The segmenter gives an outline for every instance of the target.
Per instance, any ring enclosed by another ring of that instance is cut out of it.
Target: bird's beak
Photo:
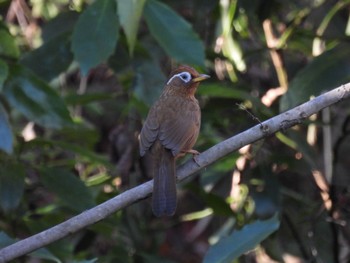
[[[199,76],[193,79],[192,78],[192,82],[199,82],[204,80],[210,78],[210,76],[205,74],[200,74]]]

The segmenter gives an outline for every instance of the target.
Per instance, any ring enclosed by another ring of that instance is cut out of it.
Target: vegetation
[[[213,78],[201,85],[197,95],[202,108],[202,129],[195,149],[202,151],[262,121],[350,80],[350,36],[349,0],[290,1],[264,0],[245,1],[229,0],[210,1],[108,0],[55,0],[1,0],[0,8],[0,248],[55,225],[124,191],[150,179],[148,161],[138,156],[138,134],[150,106],[158,96],[172,67],[179,63],[190,64]],[[248,146],[230,155],[178,186],[179,204],[176,215],[170,218],[156,218],[152,215],[149,199],[135,204],[82,231],[21,258],[15,262],[38,260],[45,262],[291,262],[297,258],[302,262],[350,262],[350,195],[347,151],[349,147],[349,108],[346,101],[309,118],[304,123]]]

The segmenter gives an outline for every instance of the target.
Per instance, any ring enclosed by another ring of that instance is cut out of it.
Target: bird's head
[[[173,70],[170,75],[166,85],[169,90],[170,88],[173,92],[177,92],[179,93],[188,95],[193,96],[200,82],[210,77],[209,75],[204,74],[200,74],[193,68],[186,65],[182,65]]]

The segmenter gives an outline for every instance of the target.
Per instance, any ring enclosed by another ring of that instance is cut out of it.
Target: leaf
[[[170,56],[182,63],[186,63],[200,65],[204,65],[205,54],[204,53],[204,46],[198,36],[193,30],[190,24],[181,17],[166,5],[154,0],[148,0],[145,5],[144,12],[145,19],[151,33],[161,46],[168,54]]]
[[[0,206],[2,210],[6,213],[10,212],[17,208],[22,198],[23,193],[24,189],[24,181],[25,171],[23,165],[20,163],[1,163],[0,176]]]
[[[48,249],[44,248],[40,248],[29,254],[32,256],[32,257],[40,259],[43,259],[59,263],[63,262],[62,261],[51,253]]]
[[[9,154],[11,154],[13,150],[13,140],[12,133],[10,125],[8,121],[8,117],[6,112],[1,103],[0,104],[0,150],[2,150]]]
[[[61,128],[72,123],[68,110],[61,97],[44,82],[39,79],[30,72],[21,66],[17,65],[12,65],[10,69],[10,75],[4,86],[3,93],[5,97],[13,108],[17,109],[19,111],[29,119],[39,124],[49,128]]]
[[[3,88],[3,84],[8,76],[8,67],[6,63],[2,60],[0,58],[0,92],[1,92]]]
[[[124,30],[127,40],[129,48],[129,54],[133,54],[137,33],[139,25],[140,17],[141,17],[145,1],[146,0],[117,0],[118,8],[117,10],[118,12],[120,23]]]
[[[189,185],[188,187],[207,204],[207,206],[213,209],[214,214],[218,215],[227,216],[233,215],[233,212],[228,203],[221,197],[213,193],[209,193],[205,191],[200,187],[195,186],[193,185]]]
[[[68,32],[72,32],[75,25],[80,15],[76,12],[70,11],[68,12],[63,12],[59,14],[54,18],[48,21],[43,25],[42,30],[42,38],[45,43],[59,36]]]
[[[197,92],[198,95],[202,95],[211,97],[216,98],[230,98],[242,100],[251,99],[251,95],[247,92],[236,89],[231,88],[216,84],[203,84],[205,83],[201,84]]]
[[[0,248],[3,248],[12,244],[15,243],[15,240],[8,236],[5,232],[1,231],[0,234]]]
[[[50,81],[68,68],[71,63],[73,59],[73,56],[69,49],[70,45],[70,33],[64,33],[52,39],[38,48],[28,53],[21,59],[20,63],[31,69],[34,73],[42,79],[48,81]]]
[[[119,35],[119,26],[116,13],[115,1],[111,0],[96,0],[93,4],[89,6],[79,18],[74,30],[72,38],[72,52],[73,50],[75,60],[79,62],[83,74],[86,75],[91,68],[108,59],[109,56],[113,53],[116,46]]]
[[[238,231],[233,232],[230,236],[223,238],[209,249],[204,259],[203,263],[210,263],[221,262],[219,263],[231,262],[238,257],[244,253],[255,248],[258,244],[275,231],[279,228],[279,221],[277,213],[276,215],[269,219],[264,221],[259,220],[251,224],[247,225],[242,229]]]
[[[80,212],[90,208],[95,204],[94,200],[90,191],[81,180],[69,171],[62,168],[47,168],[42,170],[42,176],[41,178],[43,183],[49,190],[57,195],[64,205],[76,211]]]
[[[1,55],[5,57],[12,58],[18,58],[18,57],[20,53],[14,38],[3,25],[2,27],[0,23],[0,55]]]
[[[330,90],[340,85],[350,81],[350,46],[344,44],[328,51],[317,57],[294,77],[289,86],[288,92],[281,98],[280,111],[284,111],[309,100],[311,96],[316,96],[325,91]]]
[[[160,68],[159,65],[151,61],[149,60],[138,63],[136,69],[135,68],[136,74],[135,82],[134,88],[135,96],[142,101],[148,105],[152,105],[153,103],[160,95],[165,83],[165,77]]]

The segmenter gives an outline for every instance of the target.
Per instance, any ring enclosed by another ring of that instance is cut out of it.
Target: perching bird
[[[192,149],[197,139],[200,130],[201,114],[198,102],[194,95],[200,82],[210,77],[204,74],[199,74],[196,70],[191,67],[183,65],[175,69],[171,74],[160,97],[151,108],[141,131],[140,138],[140,155],[143,156],[149,151],[153,162],[152,166],[154,181],[153,190],[152,205],[153,213],[157,216],[170,216],[174,214],[177,206],[175,164],[175,159],[188,153],[196,154],[197,152]]]

